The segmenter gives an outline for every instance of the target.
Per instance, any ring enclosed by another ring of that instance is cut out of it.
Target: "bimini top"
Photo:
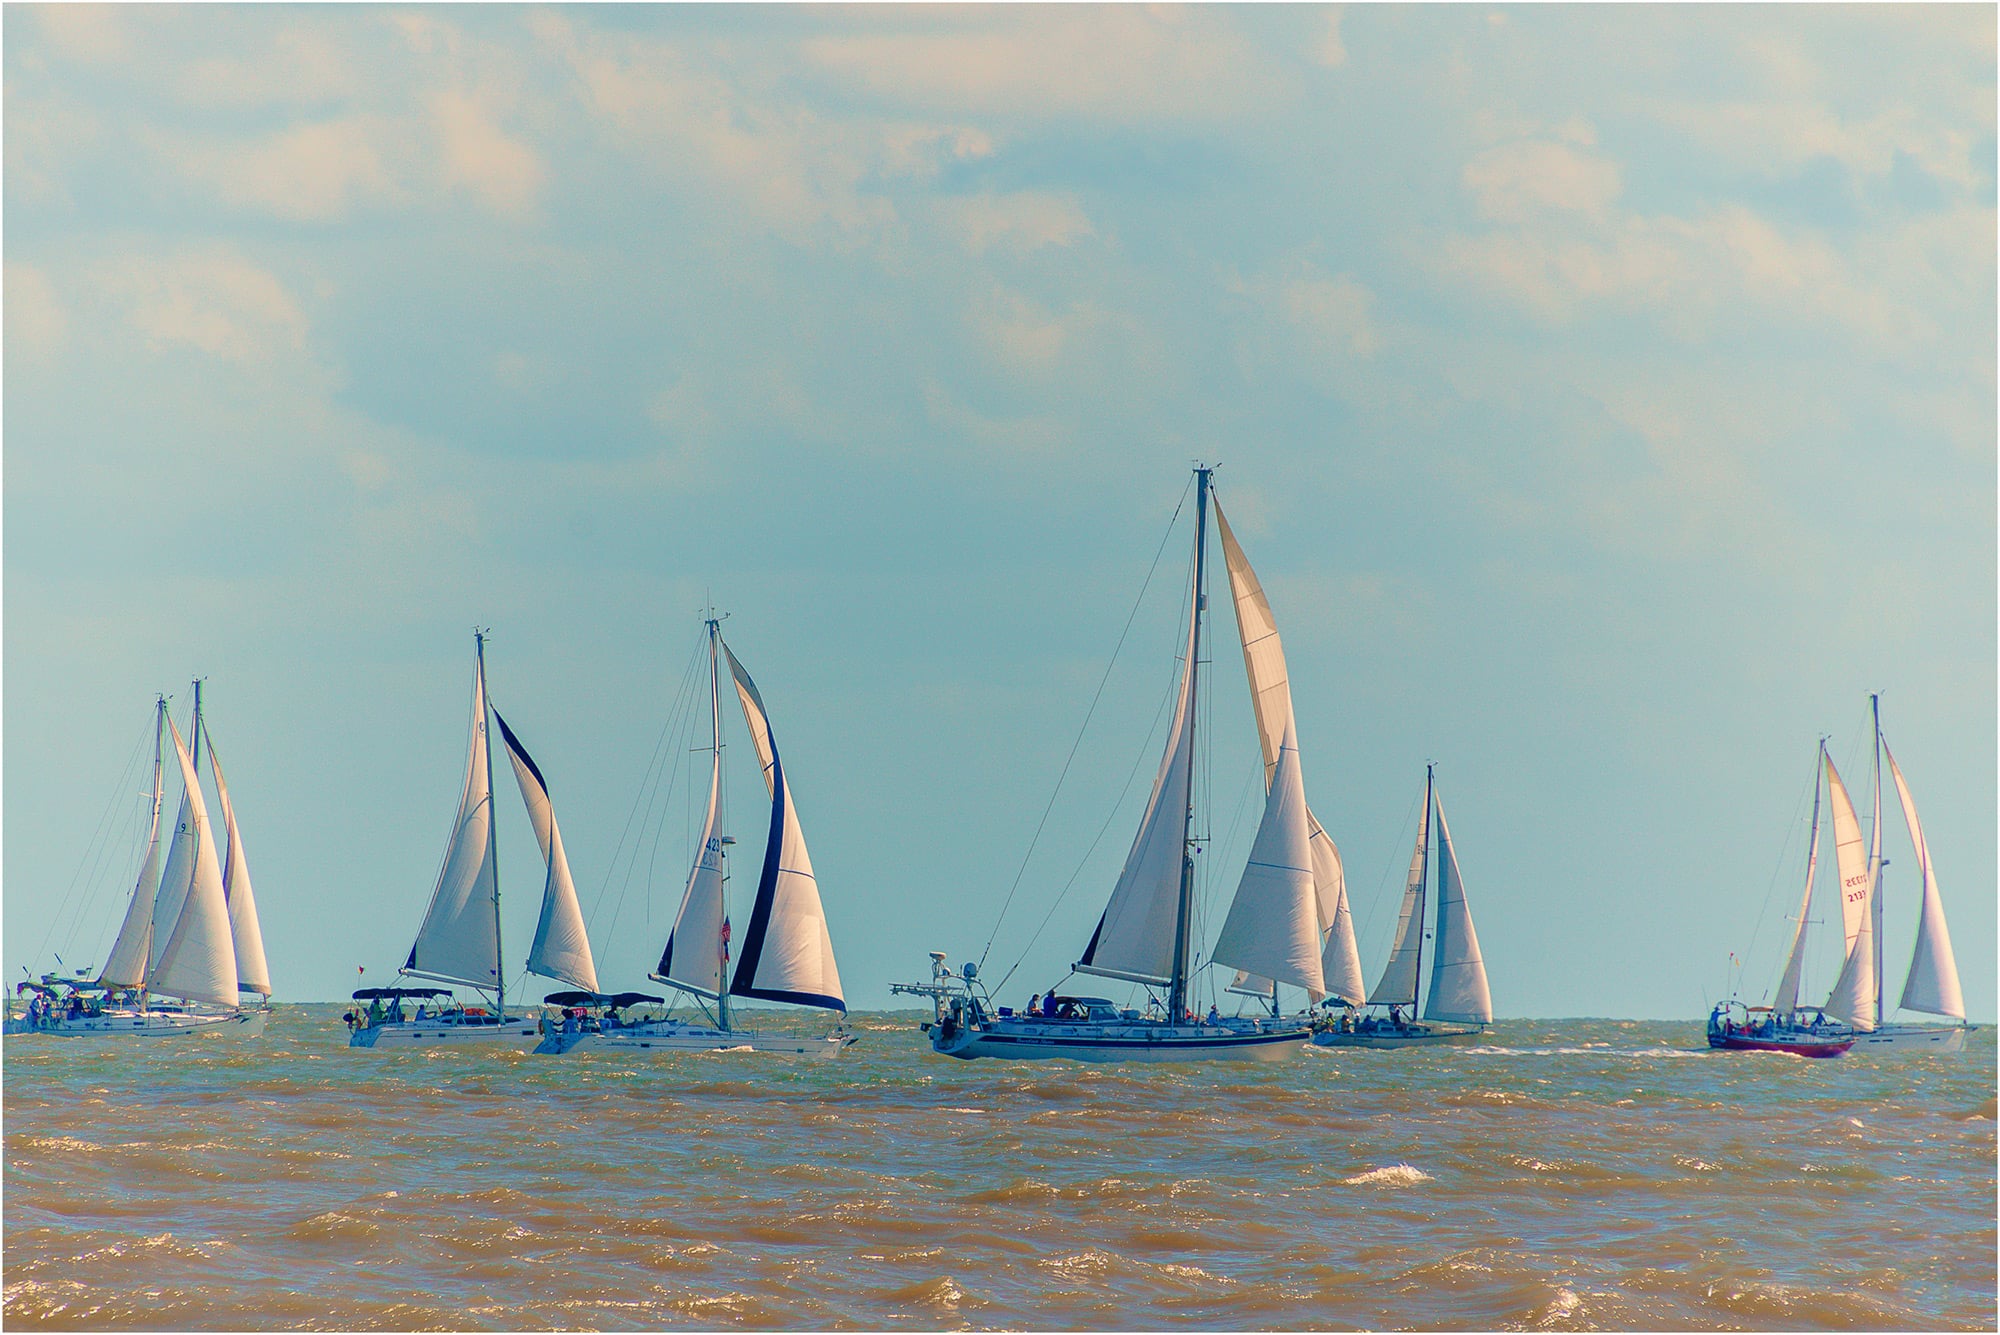
[[[610,1009],[617,1009],[640,1004],[665,1002],[663,997],[633,992],[623,992],[616,994],[608,994],[586,991],[564,991],[545,995],[544,1003],[549,1005],[599,1007]]]
[[[351,994],[354,1000],[366,1000],[386,998],[417,997],[447,997],[453,995],[449,989],[435,988],[371,987],[358,990]]]

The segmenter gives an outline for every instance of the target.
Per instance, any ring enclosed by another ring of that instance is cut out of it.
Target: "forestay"
[[[744,937],[742,957],[729,989],[729,994],[846,1011],[845,1004],[815,877],[764,705],[752,680],[725,644],[727,660],[772,801],[772,815],[756,899]]]
[[[1486,972],[1440,798],[1435,798],[1439,852],[1434,962],[1425,1013],[1427,1019],[1483,1024],[1490,1023],[1493,1017]]]
[[[188,890],[150,979],[150,989],[161,994],[233,1007],[238,1004],[238,975],[220,864],[194,764],[176,728],[168,721],[186,791],[185,805],[189,812],[190,840],[193,849]]]
[[[1946,924],[1936,876],[1914,801],[1898,765],[1884,740],[1882,746],[1901,803],[1923,878],[1922,907],[1912,962],[1900,1003],[1903,1008],[1964,1020],[1965,1010],[1956,964]]]
[[[461,803],[449,837],[443,866],[424,920],[404,966],[405,972],[492,989],[500,986],[497,904],[497,872],[492,855],[492,805],[488,767],[487,703],[482,656],[475,678],[472,731]]]
[[[1215,961],[1305,989],[1315,1004],[1325,993],[1320,963],[1320,938],[1303,786],[1294,729],[1286,726],[1263,817],[1233,902],[1210,955]]]
[[[1820,830],[1820,774],[1817,760],[1815,766],[1815,788],[1810,840],[1804,887],[1793,940],[1785,969],[1773,1002],[1774,1010],[1780,1017],[1789,1017],[1796,1011],[1803,970],[1811,898],[1815,876]]]
[[[1189,628],[1177,699],[1165,751],[1139,828],[1103,915],[1075,970],[1080,972],[1154,985],[1167,985],[1176,972],[1174,954],[1179,903],[1186,850],[1186,828],[1194,720],[1191,691],[1194,636],[1198,619],[1191,585]]]
[[[160,727],[164,714],[164,704],[156,705],[156,751],[150,827],[146,852],[120,929],[98,979],[109,986],[136,987],[145,985],[149,971],[155,895],[159,877],[160,818],[162,813],[163,779]]]
[[[264,947],[240,831],[210,733],[208,740],[208,754],[223,818],[226,840],[222,879],[237,969],[239,989],[270,997],[272,990]]]
[[[496,707],[492,718],[497,722],[545,862],[546,879],[538,925],[525,965],[530,971],[596,993],[599,987],[585,925],[544,777]]]

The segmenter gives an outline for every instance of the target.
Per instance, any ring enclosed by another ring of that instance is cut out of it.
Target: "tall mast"
[[[712,612],[707,621],[710,643],[711,669],[712,764],[711,803],[715,802],[719,793],[720,770],[721,762],[718,647],[719,643],[719,619]],[[725,1033],[732,1029],[729,998],[729,981],[727,977],[727,960],[723,959],[718,971],[717,1006],[719,1026]],[[728,923],[726,877],[723,882],[723,924]],[[719,935],[715,945],[719,957],[726,949],[726,938]],[[714,829],[710,835],[718,841],[718,858],[721,850],[721,832]],[[705,848],[696,856],[705,858]]]
[[[1424,922],[1432,848],[1437,842],[1435,826],[1432,818],[1434,795],[1434,765],[1427,762],[1426,773],[1426,789],[1423,822],[1426,833],[1426,847],[1424,864],[1421,870],[1415,913],[1414,933],[1416,956],[1416,964],[1412,977],[1411,1019],[1417,1019],[1422,992],[1421,983],[1422,978],[1421,961]]]
[[[1882,1027],[1884,1015],[1883,934],[1884,919],[1882,894],[1883,888],[1882,868],[1886,865],[1881,858],[1882,783],[1881,763],[1882,744],[1879,720],[1879,693],[1870,693],[1874,735],[1874,791],[1870,859],[1874,883],[1871,896],[1872,937],[1876,988],[1875,1009],[1876,1028]]]
[[[1185,794],[1186,814],[1182,875],[1177,910],[1169,1005],[1172,1023],[1179,1024],[1188,1007],[1188,959],[1193,898],[1195,841],[1194,814],[1195,738],[1201,618],[1205,605],[1205,548],[1206,514],[1212,469],[1197,466],[1197,524],[1188,681],[1188,759]]]
[[[496,1007],[500,1020],[505,1022],[504,953],[502,948],[499,877],[497,867],[497,822],[494,802],[490,740],[487,717],[490,707],[484,670],[483,645],[483,630],[475,630],[478,688],[481,713],[476,723],[482,735],[485,754],[489,834],[488,865],[492,868],[493,880],[492,899],[495,919]]]
[[[193,683],[193,719],[190,742],[191,754],[197,775],[199,770],[201,724],[201,679],[197,678]]]
[[[156,697],[155,779],[153,789],[152,837],[156,849],[163,802],[163,745],[167,722],[167,699],[163,694]],[[141,983],[139,990],[141,1012],[146,1010],[151,971],[150,966],[152,935],[157,926],[149,912],[146,938],[140,960]],[[143,877],[135,895],[156,893],[157,886],[146,886]]]

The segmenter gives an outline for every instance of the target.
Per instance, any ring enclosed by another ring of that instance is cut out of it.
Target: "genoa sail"
[[[545,862],[546,878],[538,926],[525,962],[528,970],[591,992],[600,990],[587,933],[546,782],[534,761],[496,708],[492,711],[511,762]]]
[[[742,957],[728,991],[732,995],[826,1008],[845,1012],[846,1008],[815,876],[765,707],[752,680],[726,644],[723,648],[773,805],[764,860],[751,916],[744,934]]]
[[[1922,875],[1922,901],[1913,959],[1900,1002],[1902,1008],[1964,1020],[1964,1001],[1934,869],[1913,798],[1901,772],[1885,741],[1882,745],[1905,816]]]
[[[1414,1006],[1416,1002],[1428,864],[1428,848],[1431,804],[1428,785],[1389,960],[1369,999],[1372,1004],[1387,1006]]]
[[[487,700],[482,658],[475,677],[471,738],[461,802],[451,830],[440,875],[423,922],[403,968],[404,972],[491,989],[501,986],[497,905],[497,871],[492,854],[492,805],[488,767]]]
[[[186,792],[193,856],[190,861],[189,888],[148,983],[153,992],[234,1008],[239,1002],[236,958],[222,878],[222,870],[194,764],[175,726],[168,720]]]
[[[240,831],[211,736],[208,740],[208,754],[226,834],[222,880],[237,968],[239,990],[270,997],[272,989],[259,922]]]
[[[1785,969],[1773,1002],[1774,1011],[1781,1017],[1788,1017],[1795,1013],[1802,979],[1811,897],[1816,869],[1820,831],[1820,809],[1819,766],[1815,763],[1815,788],[1811,832],[1804,887],[1793,940]]]
[[[700,853],[690,873],[681,905],[654,977],[692,994],[717,1000],[725,990],[726,948],[722,935],[726,909],[725,892],[724,848],[719,827],[720,752],[718,747],[712,767],[709,799],[701,833]]]
[[[123,920],[98,981],[110,986],[136,987],[145,985],[149,971],[156,888],[160,877],[160,820],[163,802],[163,759],[161,746],[165,708],[164,701],[156,706],[156,749],[148,846]]]
[[[1305,989],[1314,1004],[1326,994],[1320,965],[1320,937],[1304,792],[1294,731],[1287,726],[1263,817],[1236,893],[1210,956],[1214,961]]]

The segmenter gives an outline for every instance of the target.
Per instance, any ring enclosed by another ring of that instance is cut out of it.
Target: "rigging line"
[[[1372,931],[1372,926],[1375,916],[1385,901],[1384,890],[1390,878],[1400,867],[1393,861],[1384,870],[1378,881],[1376,894],[1371,898],[1367,914],[1361,921],[1357,942],[1367,938]],[[1400,833],[1409,835],[1408,839],[1399,839],[1396,847],[1414,843],[1414,815],[1418,806],[1423,801],[1421,793],[1412,799],[1401,822]],[[1394,944],[1393,936],[1388,947],[1393,951]],[[1400,916],[1400,895],[1397,901]],[[1350,915],[1352,912],[1352,900],[1350,896]]]
[[[1779,879],[1785,870],[1797,835],[1800,822],[1819,780],[1819,760],[1816,748],[1811,785],[1799,796],[1792,816],[1786,825],[1786,834],[1760,906],[1760,910],[1742,957],[1746,963],[1752,958],[1769,913],[1772,899],[1778,888]],[[1767,985],[1759,1000],[1768,1000],[1773,985]]]
[[[992,991],[998,993],[1019,968],[1086,866],[1103,837],[1117,817],[1126,797],[1152,751],[1152,743],[1166,714],[1178,693],[1178,672],[1176,672],[1159,704],[1145,740],[1139,749],[1125,781],[1095,836],[1010,969]]]
[[[136,744],[86,846],[78,867],[65,891],[36,955],[37,960],[45,958],[49,945],[80,882],[94,889],[105,850],[109,843],[108,830],[122,794],[126,792],[143,753],[145,740],[142,736]],[[71,926],[71,934],[80,928],[84,905],[80,903]],[[86,890],[85,901],[92,897],[92,890]]]
[[[672,737],[678,734],[683,708],[691,708],[690,691],[706,630],[689,656],[647,766],[635,790],[634,800],[619,839],[609,860],[593,911],[592,921],[600,914],[613,877],[639,814],[641,802],[645,802],[649,824],[652,805],[658,786],[656,775]],[[617,899],[613,904],[606,937],[615,930],[647,826],[642,824],[633,844],[633,852]]]
[[[1191,476],[1183,491],[1120,634],[1042,815],[980,957],[983,966],[1023,877],[1097,706],[1131,627],[1183,508],[1189,491],[1195,483]]]

